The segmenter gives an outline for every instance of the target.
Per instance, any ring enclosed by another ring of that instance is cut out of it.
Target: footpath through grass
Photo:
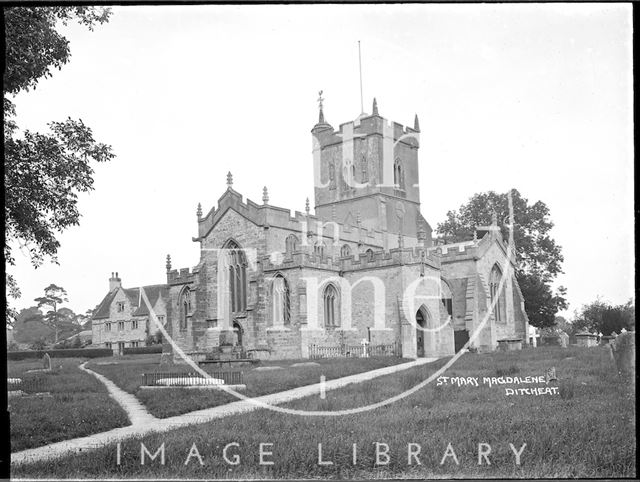
[[[53,372],[26,373],[29,370],[42,368],[42,361],[27,360],[19,361],[8,361],[8,377],[26,379],[35,377],[42,379],[42,390],[51,395],[42,395],[30,394],[23,396],[9,398],[8,409],[10,413],[10,436],[12,452],[44,445],[59,441],[101,432],[130,424],[127,415],[109,395],[105,387],[93,376],[79,369],[79,365],[86,360],[74,358],[52,358]]]
[[[616,378],[608,352],[602,348],[559,348],[551,347],[519,352],[463,355],[445,375],[471,377],[538,376],[553,365],[559,380],[548,385],[559,387],[559,395],[535,395],[505,396],[505,386],[438,386],[434,383],[389,406],[348,416],[326,417],[297,416],[261,410],[163,434],[151,435],[122,443],[120,465],[116,464],[116,444],[82,456],[69,456],[54,463],[39,463],[18,468],[12,476],[167,478],[461,478],[511,478],[636,477],[634,386]],[[417,383],[444,363],[439,362],[326,393],[326,399],[316,396],[291,403],[288,407],[307,410],[332,410],[363,405],[397,394]],[[157,459],[140,464],[141,442],[153,453],[164,444],[164,465]],[[481,443],[491,447],[487,462],[478,465],[478,447]],[[521,452],[521,464],[517,465],[510,444]],[[260,443],[262,447],[263,461],[273,465],[260,465]],[[388,451],[388,456],[376,456],[376,442],[380,453]],[[446,457],[448,443],[455,456]],[[319,463],[319,443],[325,465]],[[356,464],[352,461],[354,443],[356,447]],[[223,457],[223,449],[229,444],[226,454],[228,461]],[[194,453],[194,443],[203,464]],[[416,456],[408,457],[410,449]]]
[[[216,390],[199,390],[179,388],[145,389],[140,388],[143,373],[163,372],[193,372],[192,368],[187,365],[175,365],[168,368],[159,368],[160,355],[144,356],[129,356],[116,360],[90,362],[87,367],[107,377],[122,389],[136,396],[145,406],[150,413],[159,418],[165,418],[190,412],[196,410],[218,406],[238,400],[234,395]],[[318,366],[291,367],[294,363],[311,362],[307,359],[264,362],[257,366],[278,366],[282,369],[270,370],[256,370],[256,366],[244,366],[236,369],[243,371],[244,381],[247,388],[240,393],[250,397],[265,395],[320,382],[321,375],[329,380],[409,361],[405,359],[393,357],[373,357],[366,358],[332,359],[313,360]],[[213,368],[204,368],[209,372],[220,371]]]

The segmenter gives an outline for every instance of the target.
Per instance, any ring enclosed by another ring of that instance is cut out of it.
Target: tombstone
[[[609,345],[614,359],[618,375],[625,377],[633,377],[635,374],[635,332],[631,331],[620,335]]]
[[[586,347],[590,347],[597,346],[597,341],[598,335],[586,332],[576,334],[576,338],[579,346]]]
[[[42,360],[43,360],[43,368],[48,371],[50,371],[52,368],[51,363],[51,359],[49,354],[47,353],[45,353]]]
[[[545,381],[547,384],[551,381],[557,381],[556,371],[555,367],[551,367],[545,371]]]

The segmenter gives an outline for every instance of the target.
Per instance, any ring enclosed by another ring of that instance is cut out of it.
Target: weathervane
[[[323,102],[324,98],[322,97],[323,91],[324,90],[320,90],[318,94],[319,94],[319,96],[317,100],[319,105],[319,108],[322,112],[323,106]]]

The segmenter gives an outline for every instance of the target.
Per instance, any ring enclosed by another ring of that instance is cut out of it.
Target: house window
[[[105,344],[106,348],[111,349],[112,349],[112,343],[110,342],[106,342]]]
[[[290,294],[287,281],[282,275],[278,274],[274,279],[272,289],[273,311],[273,321],[274,325],[284,325],[290,323]]]
[[[120,321],[122,322],[118,322],[118,329],[119,331],[124,330],[125,325],[124,321]]]
[[[505,291],[504,287],[499,293],[499,288],[502,277],[502,272],[497,264],[493,268],[490,275],[490,282],[489,284],[491,301],[493,305],[495,299],[493,311],[495,321],[499,323],[506,323],[506,308]]]
[[[132,320],[132,330],[134,330],[138,329],[138,320]]]
[[[247,262],[244,250],[239,247],[234,241],[229,241],[224,247],[228,250],[229,274],[229,289],[231,301],[231,306],[232,312],[241,312],[246,310],[247,301],[246,284],[246,272]]]
[[[131,343],[131,347],[136,348],[139,346],[139,342],[138,341],[134,341],[132,342]]]
[[[325,327],[335,327],[339,326],[339,311],[338,294],[336,288],[330,283],[326,288],[323,296],[324,318]]]
[[[297,251],[298,247],[298,239],[295,235],[291,234],[286,238],[285,243],[286,252],[287,254],[291,254],[296,251]]]
[[[188,318],[191,314],[192,305],[191,302],[191,291],[187,286],[183,291],[179,302],[180,312],[180,330],[184,332],[187,328]]]
[[[165,317],[164,315],[161,315],[157,316],[157,318],[160,324],[164,326],[165,322]]]
[[[346,244],[341,247],[341,257],[346,257],[351,255],[351,247],[350,249],[349,245]]]
[[[125,307],[125,303],[123,302],[117,302],[117,312],[123,312]]]
[[[105,323],[105,331],[111,331],[111,323]]]

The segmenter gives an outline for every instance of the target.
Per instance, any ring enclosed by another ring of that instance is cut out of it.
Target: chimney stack
[[[111,272],[111,277],[109,280],[109,292],[111,292],[121,287],[121,280],[119,277],[117,272],[115,273]]]

